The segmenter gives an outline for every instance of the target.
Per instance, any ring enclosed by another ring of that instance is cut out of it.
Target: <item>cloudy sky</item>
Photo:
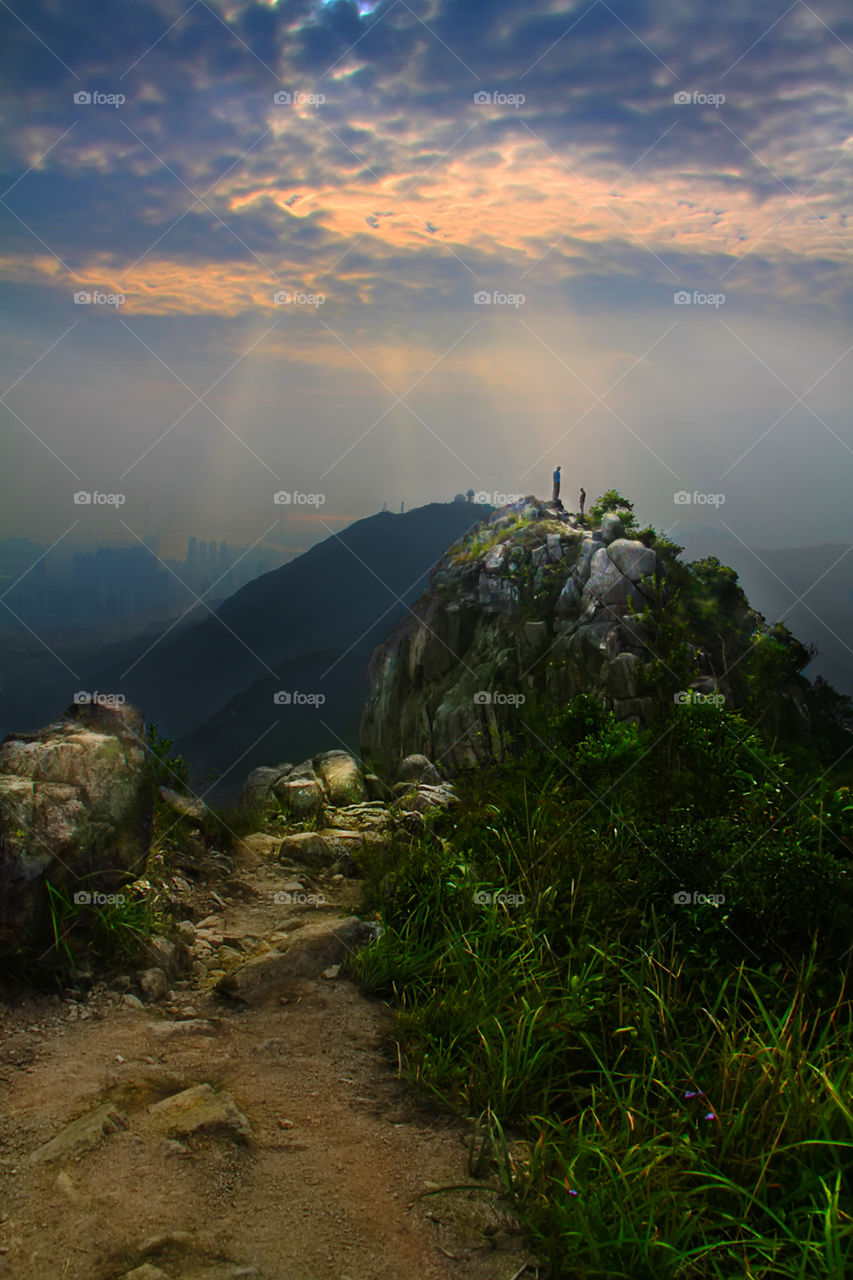
[[[579,0],[379,0],[259,0],[8,1],[0,10],[4,51],[0,260],[4,490],[0,536],[130,538],[142,532],[145,508],[176,551],[189,533],[249,543],[277,520],[276,491],[321,497],[286,510],[292,526],[329,528],[380,509],[447,499],[460,490],[547,494],[552,466],[561,463],[569,507],[581,482],[591,497],[615,485],[660,529],[715,524],[760,547],[850,538],[851,416],[853,11],[846,0],[717,0]],[[123,504],[74,504],[76,492],[123,495]]]

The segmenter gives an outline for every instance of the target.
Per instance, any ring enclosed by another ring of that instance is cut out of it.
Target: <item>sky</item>
[[[710,525],[759,548],[850,540],[853,190],[853,12],[846,0],[719,2],[382,0],[378,3],[185,0],[10,0],[0,6],[3,88],[0,139],[0,412],[4,457],[0,537],[129,542],[143,536],[145,507],[171,555],[193,534],[248,545],[276,525],[318,537],[381,508],[448,500],[468,487],[496,502],[516,494],[547,496],[558,463],[569,510],[582,483],[590,498],[613,486],[632,499],[643,521],[678,533]]]

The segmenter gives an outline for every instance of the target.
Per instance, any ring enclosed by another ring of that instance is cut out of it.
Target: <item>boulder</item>
[[[139,977],[139,986],[146,1001],[153,1003],[159,1002],[167,996],[169,989],[168,981],[165,973],[161,968],[154,966],[142,971]]]
[[[639,660],[636,655],[626,652],[619,654],[606,664],[605,673],[605,680],[612,697],[618,699],[631,699],[637,697],[637,672],[639,665]]]
[[[600,527],[601,538],[606,546],[616,540],[624,537],[624,526],[621,518],[616,513],[608,512],[602,516]]]
[[[277,766],[264,766],[254,769],[247,777],[240,795],[240,803],[242,807],[251,809],[263,805],[269,798],[276,783],[292,769],[292,764],[282,764]]]
[[[78,893],[113,893],[142,870],[149,851],[153,809],[152,794],[147,775],[143,714],[132,706],[71,705],[60,719],[38,732],[11,734],[0,745],[0,953],[43,941],[48,936],[50,915],[46,881],[71,897]]]
[[[296,863],[314,870],[321,870],[326,868],[334,861],[335,857],[326,840],[319,833],[311,832],[288,834],[282,841],[279,848],[279,858],[284,861]]]
[[[306,777],[295,777],[290,775],[275,782],[273,793],[287,813],[296,819],[315,817],[322,812],[325,796],[320,780],[316,776]]]
[[[329,804],[336,807],[361,803],[369,798],[364,778],[360,769],[354,758],[344,751],[329,751],[315,757],[314,766],[323,786]]]
[[[425,756],[421,754],[407,755],[401,762],[397,772],[398,779],[403,782],[423,782],[438,785],[442,783],[442,778],[436,766]]]
[[[173,942],[161,936],[154,936],[146,941],[143,951],[143,957],[148,966],[161,969],[167,978],[176,979],[183,977],[191,971],[191,957],[184,942]]]

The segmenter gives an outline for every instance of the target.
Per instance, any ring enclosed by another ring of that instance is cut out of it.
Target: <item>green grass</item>
[[[576,1280],[786,1280],[853,1276],[853,1010],[847,984],[853,905],[849,881],[849,791],[830,786],[814,811],[805,798],[789,814],[785,757],[762,748],[734,719],[673,712],[671,749],[649,752],[647,739],[579,701],[551,741],[562,768],[545,753],[476,776],[462,787],[464,804],[430,836],[366,870],[365,910],[381,914],[386,931],[353,962],[364,986],[396,1003],[394,1037],[407,1079],[442,1105],[471,1120],[473,1177],[488,1173],[508,1198],[552,1277]],[[726,891],[724,905],[678,907],[672,895],[684,883]],[[831,798],[834,836],[821,829],[820,815]]]

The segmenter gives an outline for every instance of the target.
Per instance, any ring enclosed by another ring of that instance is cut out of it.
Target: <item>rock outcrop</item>
[[[7,735],[0,746],[0,951],[11,951],[41,938],[47,923],[46,879],[68,894],[113,892],[144,865],[149,850],[152,816],[152,795],[145,774],[144,720],[141,712],[129,705],[109,706],[90,703],[70,706],[59,720],[36,732]]]
[[[409,753],[421,753],[451,772],[504,757],[506,736],[524,736],[525,710],[540,698],[554,710],[578,693],[597,693],[619,718],[646,722],[654,708],[642,694],[640,676],[644,662],[651,658],[641,614],[660,608],[666,599],[665,566],[652,548],[627,536],[619,514],[608,513],[596,531],[530,497],[499,509],[448,550],[433,570],[429,589],[373,655],[368,672],[368,696],[361,728],[361,751],[395,775]]]

